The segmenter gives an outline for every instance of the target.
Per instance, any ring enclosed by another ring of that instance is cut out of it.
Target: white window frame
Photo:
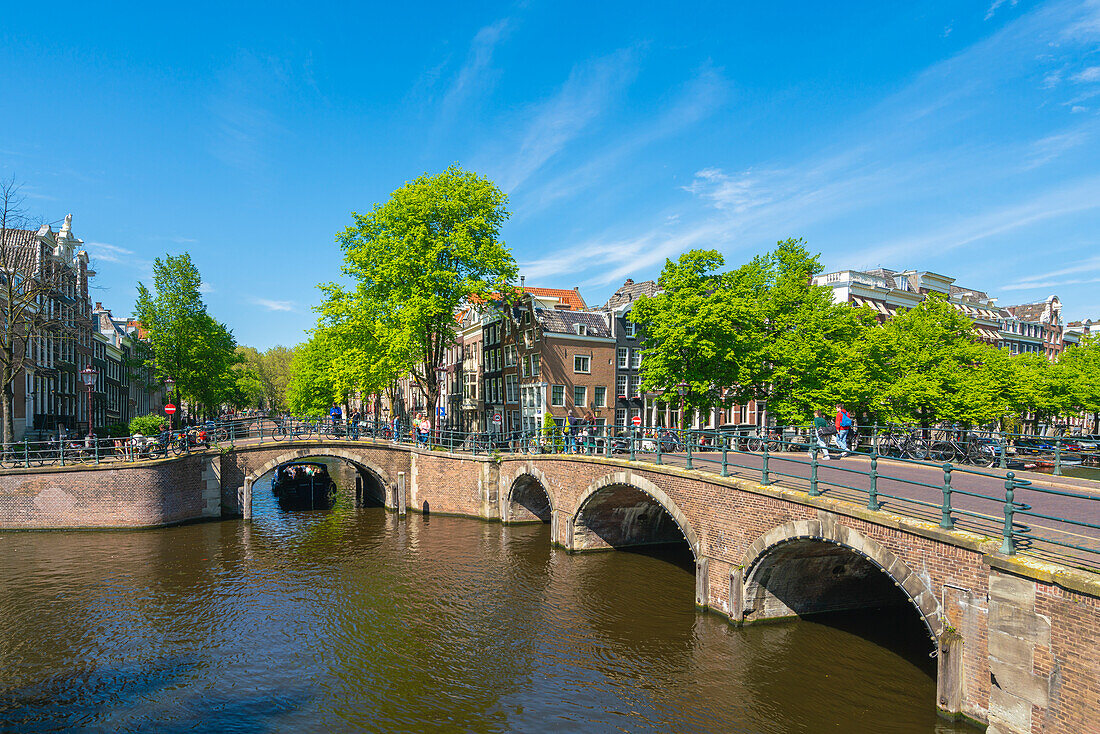
[[[573,370],[575,374],[591,374],[591,355],[586,355],[574,354],[574,366]],[[578,368],[578,360],[584,360],[584,369]]]
[[[607,404],[606,386],[595,386],[593,394],[593,403],[595,408],[605,408]]]
[[[628,369],[630,349],[627,347],[617,347],[617,365],[619,369]]]
[[[628,397],[629,384],[627,375],[621,374],[616,377],[616,398],[623,398]]]
[[[550,403],[552,407],[565,407],[565,384],[550,385]],[[555,394],[560,390],[560,402],[555,400]]]
[[[587,408],[587,386],[583,385],[573,385],[573,397],[574,405],[578,408]],[[577,397],[579,393],[581,398],[578,402]]]
[[[631,354],[630,367],[635,370],[639,369],[641,364],[642,358],[642,352],[638,349],[634,349]]]

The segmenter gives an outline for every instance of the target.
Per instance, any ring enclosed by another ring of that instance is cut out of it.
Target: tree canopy
[[[229,329],[208,314],[199,289],[201,278],[189,254],[155,259],[153,270],[153,290],[139,282],[136,315],[146,332],[150,348],[147,362],[161,379],[172,377],[177,394],[183,399],[210,410],[232,400],[237,379],[232,368],[238,361],[235,339]]]
[[[322,286],[325,296],[316,338],[330,345],[325,384],[337,393],[352,388],[378,393],[400,375],[410,375],[432,406],[440,393],[439,370],[445,350],[455,341],[457,326],[455,316],[462,305],[507,291],[518,270],[510,252],[498,235],[507,215],[505,195],[489,180],[454,165],[437,175],[419,177],[393,192],[388,200],[365,214],[353,213],[354,223],[336,236],[345,256],[343,272],[354,281],[350,289],[332,282]]]

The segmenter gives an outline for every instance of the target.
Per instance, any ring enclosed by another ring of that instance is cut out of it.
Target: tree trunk
[[[13,384],[10,380],[5,385],[0,398],[0,411],[3,417],[2,433],[0,433],[3,444],[7,445],[14,441],[14,389]]]

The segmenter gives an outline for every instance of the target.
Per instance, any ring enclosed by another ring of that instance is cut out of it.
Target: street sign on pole
[[[165,413],[170,416],[174,414],[178,410],[174,404],[168,403],[164,408]]]
[[[439,406],[438,409],[438,417],[442,419],[446,417],[446,410],[445,406]]]
[[[639,415],[635,415],[632,420],[634,426],[640,426],[642,421],[641,420],[641,416]]]
[[[502,425],[502,415],[499,413],[494,413],[493,418],[493,423],[496,425]]]

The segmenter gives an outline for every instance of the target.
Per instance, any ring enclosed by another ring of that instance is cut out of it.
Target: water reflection
[[[572,556],[551,547],[545,525],[504,526],[448,517],[397,517],[379,508],[356,508],[344,492],[332,511],[282,513],[268,492],[256,491],[253,523],[225,522],[130,533],[0,534],[0,547],[9,561],[0,572],[4,677],[0,697],[0,729],[119,731],[547,731],[902,732],[963,731],[936,723],[933,674],[924,651],[913,653],[882,614],[738,629],[695,610],[691,551],[614,552]],[[887,647],[864,639],[876,628],[892,643]]]

